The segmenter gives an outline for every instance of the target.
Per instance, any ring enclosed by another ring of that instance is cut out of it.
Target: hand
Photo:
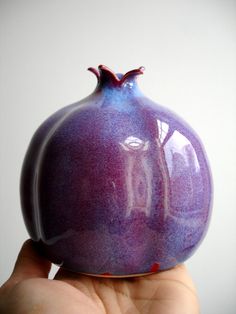
[[[153,314],[199,314],[199,307],[195,289],[192,281],[184,265],[180,265],[170,270],[146,276],[119,279],[99,278],[76,274],[62,269],[59,269],[53,281],[47,278],[52,264],[46,260],[37,253],[31,240],[27,240],[24,244],[20,252],[12,274],[5,284],[0,289],[0,314],[86,314],[105,314],[109,313],[114,314],[134,314],[138,313]]]

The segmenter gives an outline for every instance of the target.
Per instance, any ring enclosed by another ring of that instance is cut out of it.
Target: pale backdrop
[[[0,140],[1,144],[0,167],[0,283],[4,282],[10,274],[20,246],[27,236],[21,214],[18,188],[20,171],[26,149],[33,132],[44,119],[62,106],[72,103],[91,93],[95,86],[96,80],[92,74],[86,71],[86,67],[104,64],[119,72],[124,72],[142,65],[146,67],[145,75],[139,79],[142,90],[152,99],[167,106],[181,115],[192,125],[202,138],[210,160],[214,179],[215,198],[212,220],[208,234],[198,251],[187,263],[198,289],[203,314],[236,314],[236,308],[236,125],[236,2],[232,0],[164,0],[141,1],[135,0],[113,0],[87,1],[69,0],[64,1],[28,0],[0,0]]]

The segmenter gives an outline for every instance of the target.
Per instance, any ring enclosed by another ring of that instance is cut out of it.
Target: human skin
[[[103,314],[107,313],[118,314],[122,313],[129,314],[143,313],[147,314],[199,314],[199,305],[195,287],[185,265],[181,264],[169,270],[150,275],[128,278],[100,278],[73,273],[61,268],[58,271],[53,280],[47,278],[52,264],[42,257],[36,250],[33,241],[29,240],[24,243],[17,259],[12,275],[0,289],[0,314],[82,314],[86,313],[97,314]]]

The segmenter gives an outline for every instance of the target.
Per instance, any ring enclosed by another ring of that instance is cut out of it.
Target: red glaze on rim
[[[158,272],[160,268],[160,264],[159,263],[155,263],[151,266],[150,271],[153,272]]]
[[[99,86],[108,85],[115,87],[121,87],[126,81],[131,79],[131,80],[136,78],[136,76],[144,73],[145,68],[142,66],[136,69],[126,72],[120,79],[116,73],[115,73],[110,69],[104,65],[99,65],[97,70],[96,68],[90,67],[89,66],[88,70],[95,74],[98,80],[98,84]]]

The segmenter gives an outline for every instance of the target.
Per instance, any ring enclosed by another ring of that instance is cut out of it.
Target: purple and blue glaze
[[[30,144],[23,164],[21,180],[21,197],[22,209],[26,226],[30,235],[48,259],[72,271],[105,276],[123,276],[149,273],[170,268],[186,260],[198,247],[207,230],[211,209],[212,188],[210,171],[202,144],[193,130],[175,114],[150,100],[141,93],[136,82],[137,75],[144,73],[142,67],[122,75],[114,73],[105,66],[99,66],[99,71],[93,68],[88,68],[97,76],[98,82],[97,87],[91,95],[79,102],[61,109],[46,120],[36,132]]]

